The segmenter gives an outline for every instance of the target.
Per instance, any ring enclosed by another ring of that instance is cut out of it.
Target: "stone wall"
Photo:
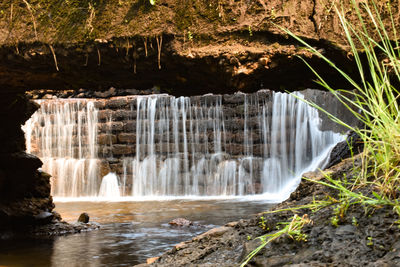
[[[245,164],[247,171],[252,170],[256,177],[255,184],[259,183],[264,159],[269,156],[270,140],[264,141],[263,133],[261,127],[262,106],[266,104],[267,108],[265,115],[269,116],[268,124],[271,124],[272,102],[272,91],[266,90],[251,94],[244,94],[240,93],[234,94],[195,96],[188,98],[192,105],[191,112],[195,113],[194,108],[209,103],[220,103],[221,111],[224,118],[223,132],[220,140],[216,136],[213,126],[214,118],[206,118],[196,122],[196,126],[204,130],[198,136],[197,143],[193,144],[189,133],[184,134],[180,126],[178,150],[182,153],[184,149],[184,141],[186,137],[188,157],[189,162],[194,156],[197,161],[202,155],[215,153],[221,151],[215,151],[215,142],[220,141],[222,150],[226,154],[225,159],[229,158],[234,159],[243,158],[247,155],[252,156],[252,160]],[[98,109],[98,155],[102,160],[101,177],[111,171],[117,173],[118,176],[128,175],[127,179],[128,187],[131,180],[132,170],[128,168],[124,170],[124,158],[132,159],[136,157],[137,127],[137,96],[127,96],[95,101],[95,105]],[[313,90],[307,90],[303,92],[307,100],[314,101],[320,105],[329,102],[329,111],[353,125],[355,121],[354,117],[330,93]],[[166,142],[171,139],[173,134],[171,131],[169,138],[166,134],[154,136],[154,152],[163,159],[167,157],[167,152],[177,150],[176,144]],[[344,133],[346,129],[332,122],[326,117],[322,116],[321,129]],[[187,118],[186,123],[186,129],[195,128],[194,123]],[[290,138],[290,131],[286,131],[286,137]],[[168,128],[173,129],[172,120]],[[285,145],[288,152],[290,143]],[[155,125],[156,129],[159,123],[156,119]],[[192,149],[196,150],[196,154],[192,154]],[[280,145],[279,132],[277,141]],[[287,114],[288,120],[291,115]]]
[[[223,115],[225,117],[224,128],[221,139],[222,142],[221,149],[234,158],[246,155],[246,148],[249,154],[260,158],[264,156],[264,145],[262,145],[262,133],[259,128],[259,103],[267,103],[268,107],[272,107],[271,97],[272,91],[264,91],[253,94],[247,95],[241,93],[232,95],[216,95],[196,96],[190,97],[190,104],[200,107],[203,104],[220,102]],[[99,121],[98,130],[98,146],[99,158],[107,159],[104,162],[103,170],[111,170],[119,175],[123,175],[122,162],[123,158],[131,157],[132,158],[136,156],[137,102],[137,96],[130,97],[117,97],[106,100],[96,100],[96,105],[99,109],[98,116]],[[186,133],[187,143],[187,147],[190,160],[192,145],[195,145],[195,151],[201,154],[220,152],[215,150],[215,133],[213,129],[214,120],[211,118],[207,118],[196,122],[198,127],[206,130],[201,132],[198,137],[199,143],[195,144],[191,143],[189,132]],[[169,137],[166,135],[155,135],[155,153],[166,156],[167,151],[174,151],[176,145],[167,142],[168,137],[171,140],[173,133],[171,132]],[[184,134],[180,126],[178,150],[183,152],[184,140]],[[186,122],[186,129],[194,128],[194,122],[188,118]],[[245,124],[251,135],[246,139],[244,135],[244,130]],[[247,109],[248,116],[245,119],[245,97],[249,102]],[[155,127],[158,128],[158,122],[155,120]],[[169,129],[173,128],[171,120]],[[246,141],[250,143],[245,147]]]
[[[312,157],[322,152],[325,144],[334,144],[333,139],[317,130],[318,126],[314,123],[316,116],[304,103],[281,93],[274,93],[268,90],[262,90],[251,94],[240,93],[219,95],[207,95],[176,98],[167,94],[149,95],[132,95],[98,99],[58,99],[51,95],[45,96],[50,100],[40,100],[42,107],[40,111],[27,126],[31,142],[28,150],[44,159],[44,168],[52,172],[56,182],[54,194],[58,196],[93,196],[101,182],[101,178],[110,172],[114,172],[120,177],[120,186],[128,192],[133,188],[142,188],[156,180],[167,181],[172,186],[195,186],[195,191],[206,183],[210,188],[210,180],[222,181],[225,174],[233,180],[229,183],[239,184],[235,177],[240,177],[240,184],[247,183],[250,188],[241,193],[260,193],[264,169],[271,171],[266,159],[284,161],[284,172],[306,167],[312,162]],[[351,122],[348,111],[329,93],[315,90],[307,90],[302,92],[305,98],[321,104],[329,102],[328,110]],[[320,130],[339,132],[345,130],[333,124],[325,115],[322,119]],[[294,143],[298,133],[304,140],[300,146]],[[134,187],[131,182],[142,181]],[[233,169],[234,174],[228,174],[229,169]],[[93,160],[97,161],[93,170]],[[178,189],[174,194],[183,191]],[[296,155],[301,155],[302,161]],[[291,177],[289,173],[284,177]],[[169,186],[165,185],[160,190]]]

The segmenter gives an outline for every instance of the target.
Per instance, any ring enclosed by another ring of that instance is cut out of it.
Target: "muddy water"
[[[88,212],[92,220],[101,224],[100,230],[67,236],[58,237],[52,240],[8,242],[6,246],[1,246],[0,255],[0,266],[129,266],[145,262],[147,258],[157,256],[170,249],[173,245],[191,238],[214,227],[222,225],[230,221],[236,220],[261,211],[267,210],[271,205],[263,202],[230,200],[171,200],[167,201],[113,202],[56,202],[56,209],[67,222],[75,222],[81,212]],[[170,226],[168,222],[177,217],[184,217],[194,222],[195,226],[178,228]]]

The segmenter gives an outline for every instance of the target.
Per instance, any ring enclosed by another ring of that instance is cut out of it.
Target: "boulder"
[[[29,154],[25,152],[14,152],[16,153],[8,154],[1,154],[0,157],[0,167],[5,167],[8,169],[19,169],[23,165],[24,169],[35,170],[42,166],[42,161],[36,156]]]
[[[114,96],[115,96],[116,92],[116,89],[114,87],[110,87],[107,91],[96,91],[94,92],[94,96],[98,98],[108,98]]]
[[[47,224],[51,222],[55,216],[53,213],[45,211],[43,211],[38,214],[34,216],[35,221],[39,224]]]
[[[89,213],[85,213],[85,212],[81,214],[80,215],[77,221],[83,223],[87,223],[89,222],[89,218],[90,218],[88,214]]]
[[[183,226],[185,227],[193,225],[193,222],[188,220],[184,218],[178,218],[174,219],[167,224],[169,224],[173,226],[183,227]]]

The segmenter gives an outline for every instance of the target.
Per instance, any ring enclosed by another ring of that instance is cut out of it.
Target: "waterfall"
[[[103,177],[100,187],[99,193],[99,197],[110,198],[116,198],[120,197],[120,191],[118,183],[118,178],[116,174],[114,173],[108,173],[107,175]]]
[[[178,98],[168,95],[133,96],[106,100],[81,100],[75,99],[38,101],[41,107],[25,125],[28,152],[38,155],[44,163],[43,169],[53,175],[52,195],[62,197],[99,196],[99,189],[103,168],[117,173],[121,178],[118,191],[124,196],[141,197],[172,196],[176,197],[211,196],[223,196],[227,197],[257,195],[264,198],[283,199],[298,185],[302,173],[321,168],[331,148],[345,137],[330,131],[321,131],[318,111],[299,100],[301,93],[296,93],[296,97],[286,94],[263,90],[253,94],[211,95]]]
[[[27,145],[27,152],[37,155],[43,162],[43,169],[52,175],[53,179],[51,180],[52,188],[51,194],[54,196],[67,197],[96,196],[98,192],[98,166],[97,139],[97,110],[92,101],[84,100],[55,100],[51,101],[37,100],[41,107],[23,127],[26,133]]]

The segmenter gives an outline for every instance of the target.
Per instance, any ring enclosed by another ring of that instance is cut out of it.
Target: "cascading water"
[[[54,196],[67,197],[96,196],[98,192],[98,156],[96,143],[97,143],[97,110],[92,101],[84,100],[53,100],[51,101],[37,100],[41,107],[23,127],[26,133],[27,147],[27,152],[37,155],[43,162],[43,169],[53,176],[52,183],[52,190],[51,194]]]
[[[43,169],[54,176],[52,194],[57,197],[99,196],[100,158],[107,159],[109,166],[115,167],[120,177],[120,191],[123,196],[144,197],[167,196],[230,196],[261,195],[261,198],[283,200],[298,184],[302,173],[321,167],[330,150],[335,144],[343,139],[342,135],[328,131],[319,131],[320,121],[317,110],[309,106],[302,101],[287,94],[261,91],[250,95],[238,93],[230,97],[240,100],[230,100],[229,96],[207,95],[196,97],[175,97],[167,95],[136,96],[128,98],[126,105],[122,107],[129,115],[128,119],[118,121],[118,110],[107,110],[107,104],[95,105],[97,100],[52,100],[40,101],[41,108],[25,125],[28,152],[38,155],[44,162]],[[106,147],[99,148],[97,133],[105,129],[100,125],[107,125],[111,127],[105,136],[110,137]],[[110,113],[105,123],[100,123],[97,112]],[[124,153],[113,150],[118,146],[125,149]],[[129,143],[123,140],[127,136],[133,137]],[[94,106],[100,106],[102,110],[98,111]],[[125,142],[123,146],[115,143]],[[296,97],[302,97],[299,92]]]
[[[103,177],[100,187],[99,193],[99,197],[110,198],[116,198],[120,197],[120,191],[119,187],[118,178],[116,174],[114,173],[108,173],[107,175]]]

